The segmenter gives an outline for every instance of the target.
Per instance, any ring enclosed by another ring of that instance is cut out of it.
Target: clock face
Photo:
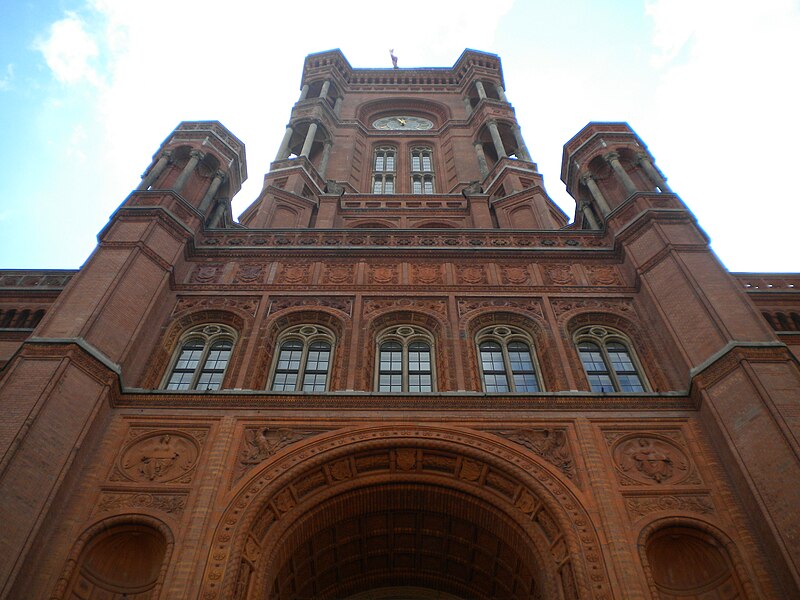
[[[391,116],[378,119],[373,122],[373,127],[377,129],[390,130],[428,130],[433,128],[433,123],[425,118],[410,116]]]

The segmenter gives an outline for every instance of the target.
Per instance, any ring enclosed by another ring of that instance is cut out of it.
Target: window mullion
[[[505,341],[500,343],[502,351],[505,372],[506,374],[507,384],[510,392],[515,392],[516,390],[513,371],[512,371],[510,358],[508,354],[507,345]]]
[[[407,341],[402,344],[402,364],[401,387],[403,392],[408,392],[409,388],[409,358],[408,349],[409,345]]]
[[[298,372],[297,381],[295,385],[295,391],[302,391],[304,378],[307,365],[307,360],[310,344],[309,340],[304,340],[303,345],[303,350],[301,354],[299,367],[298,368]]]
[[[193,375],[190,390],[196,390],[199,383],[199,380],[203,372],[204,368],[213,344],[213,339],[204,339],[204,349],[199,359]]]
[[[599,341],[598,346],[600,347],[606,367],[606,369],[614,387],[614,392],[620,392],[621,388],[616,371],[608,353],[605,342],[597,340]]]

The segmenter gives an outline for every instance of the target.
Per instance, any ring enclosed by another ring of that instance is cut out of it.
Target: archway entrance
[[[480,432],[445,428],[381,426],[323,434],[286,448],[240,482],[218,524],[202,586],[203,599],[346,598],[353,600],[488,598],[555,598],[561,600],[610,596],[610,588],[599,539],[570,482],[551,464],[502,439]]]
[[[519,527],[488,502],[460,491],[430,484],[395,484],[391,483],[356,489],[333,497],[310,511],[278,541],[280,549],[267,580],[272,581],[269,598],[365,598],[413,587],[418,598],[501,598],[508,599],[541,597],[544,582],[537,550]]]

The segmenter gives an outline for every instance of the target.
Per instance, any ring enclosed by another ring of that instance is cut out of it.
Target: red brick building
[[[229,203],[247,176],[244,145],[218,122],[184,122],[163,142],[141,181],[100,233],[97,248],[80,271],[0,271],[0,515],[0,595],[4,598],[248,598],[560,598],[800,598],[800,369],[800,275],[730,274],[719,264],[689,209],[669,187],[643,141],[624,123],[590,123],[564,146],[562,179],[578,205],[572,222],[549,198],[514,117],[497,55],[466,50],[451,69],[353,69],[339,50],[307,57],[299,97],[260,195],[236,222]]]

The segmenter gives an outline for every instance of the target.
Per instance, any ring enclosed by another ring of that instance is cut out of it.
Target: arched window
[[[507,326],[495,326],[480,331],[476,339],[480,356],[480,368],[484,391],[488,393],[513,392],[540,392],[541,387],[531,342],[528,336],[521,330]]]
[[[430,194],[434,193],[434,178],[432,160],[432,150],[427,147],[416,147],[411,150],[411,169],[412,193],[417,194]]]
[[[391,194],[395,192],[396,162],[396,149],[393,147],[380,147],[375,149],[373,164],[373,170],[372,193],[377,194]]]
[[[196,390],[200,391],[217,390],[221,388],[225,372],[229,363],[236,336],[235,331],[223,325],[209,324],[192,329],[183,336],[173,361],[171,369],[163,387],[169,390]]]
[[[376,374],[376,389],[380,392],[399,392],[420,393],[433,391],[434,387],[433,352],[432,354],[433,340],[428,332],[415,326],[402,325],[383,331],[378,337],[377,342],[378,350]]]
[[[335,337],[328,329],[315,325],[300,325],[289,329],[280,336],[277,346],[278,350],[272,372],[270,391],[286,391],[325,392],[328,387],[331,362]]]
[[[602,327],[590,326],[578,330],[574,337],[583,366],[593,392],[641,392],[646,390],[642,372],[631,349],[630,343],[621,333]]]

